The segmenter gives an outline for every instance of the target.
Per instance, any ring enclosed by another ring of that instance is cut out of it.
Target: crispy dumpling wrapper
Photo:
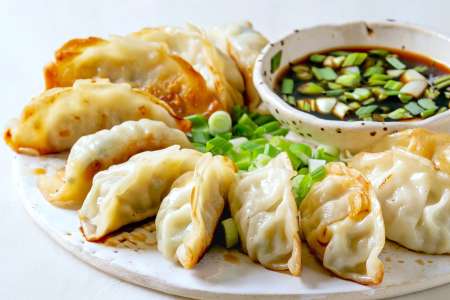
[[[374,191],[367,179],[358,171],[347,167],[342,163],[331,163],[326,165],[327,176],[320,182],[315,183],[306,198],[302,200],[300,207],[301,219],[301,228],[303,235],[312,251],[322,262],[325,267],[340,277],[365,284],[378,284],[383,280],[384,268],[379,256],[385,244],[385,233],[381,209]]]
[[[296,203],[292,191],[291,178],[296,174],[287,155],[283,152],[273,159],[264,167],[240,174],[237,180],[232,186],[228,197],[231,214],[237,226],[241,242],[242,249],[254,261],[258,262],[268,269],[277,270],[289,270],[292,275],[299,275],[301,271],[301,243],[299,235],[299,221]]]
[[[439,133],[420,128],[415,129],[411,129],[392,134],[386,136],[368,149],[367,152],[380,152],[388,150],[394,147],[398,147],[427,159],[431,160],[437,170],[440,170],[450,175],[450,135],[445,133]]]
[[[193,69],[191,65],[179,56],[170,54],[168,49],[161,44],[148,42],[131,36],[123,37],[115,36],[107,40],[98,38],[74,39],[63,45],[55,54],[55,61],[45,68],[45,78],[47,88],[71,86],[77,79],[96,78],[108,78],[112,82],[127,82],[133,87],[145,90],[164,101],[169,105],[173,114],[180,118],[191,114],[208,112],[221,108],[221,104],[208,89],[205,81],[201,75]]]
[[[66,163],[64,180],[58,190],[48,195],[48,199],[51,203],[61,207],[70,208],[79,208],[82,204],[92,185],[92,179],[96,173],[106,169],[112,165],[122,163],[135,154],[145,151],[163,149],[177,144],[183,148],[194,148],[184,133],[180,130],[171,128],[161,122],[145,119],[137,121],[128,121],[115,126],[108,130],[107,129],[99,131],[93,134],[82,137],[74,144],[71,150]]]
[[[439,254],[450,253],[450,175],[437,169],[434,161],[401,148],[394,147],[390,150],[376,153],[361,153],[355,156],[350,162],[351,166],[361,171],[372,183],[382,208],[387,238],[396,242],[410,249],[431,254]],[[425,136],[427,140],[433,137]]]
[[[217,47],[230,56],[238,66],[244,78],[246,88],[245,92],[246,100],[246,104],[252,112],[255,110],[261,102],[260,98],[253,83],[253,68],[257,57],[263,48],[268,44],[268,40],[260,33],[254,29],[252,24],[248,21],[246,22],[238,23],[220,27],[214,27],[206,31],[209,39],[213,40]]]
[[[118,165],[114,165],[104,171],[97,173],[94,177],[92,187],[87,196],[79,213],[83,233],[87,240],[94,241],[99,239],[125,225],[144,220],[149,217],[155,216],[159,208],[161,200],[169,193],[171,185],[178,177],[187,172],[194,170],[197,160],[203,155],[199,151],[188,149],[179,149],[179,146],[173,146],[162,150],[143,152],[132,157],[126,162]]]
[[[170,192],[163,200],[156,218],[156,226],[158,249],[168,258],[173,261],[178,261],[184,268],[191,268],[195,266],[211,243],[216,226],[222,213],[227,195],[235,176],[235,168],[233,162],[222,156],[214,156],[206,154],[198,161],[194,172],[187,173],[175,181]]]
[[[95,81],[89,80],[78,80],[72,87],[47,90],[33,100],[25,107],[19,120],[5,131],[4,135],[5,141],[17,152],[31,152],[35,154],[45,154],[61,152],[69,149],[80,137],[97,132],[102,129],[107,129],[128,120],[151,119],[161,121],[170,127],[174,128],[178,126],[177,120],[169,114],[160,100],[145,92],[131,88],[128,84],[113,84],[106,80]]]
[[[211,93],[215,94],[225,110],[230,111],[236,105],[243,106],[243,100],[242,93],[244,90],[244,82],[239,70],[231,58],[224,54],[211,43],[209,39],[197,29],[192,26],[186,28],[170,27],[145,28],[132,34],[132,36],[149,42],[153,42],[161,44],[168,48],[170,53],[181,57],[189,63],[205,79],[207,86]]]

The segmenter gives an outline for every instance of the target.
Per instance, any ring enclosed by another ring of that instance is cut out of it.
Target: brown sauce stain
[[[414,261],[418,264],[423,266],[425,263],[422,259],[417,259]]]
[[[427,263],[432,264],[434,262],[431,260],[427,260]]]
[[[42,175],[46,174],[47,170],[46,172],[46,169],[42,168],[35,168],[33,171],[34,174],[37,175]]]
[[[405,263],[404,262],[404,260],[398,260],[397,262],[401,264]]]
[[[391,262],[391,258],[390,257],[386,257],[385,260],[387,262]]]
[[[239,257],[234,254],[231,252],[225,252],[223,256],[225,261],[229,263],[236,264],[238,264],[240,262]]]

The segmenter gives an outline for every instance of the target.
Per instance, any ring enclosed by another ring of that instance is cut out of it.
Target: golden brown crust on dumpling
[[[174,116],[181,118],[187,115],[199,113],[209,114],[218,109],[222,109],[220,103],[213,94],[209,91],[203,78],[191,65],[179,56],[169,54],[164,48],[131,37],[125,38],[116,37],[110,40],[106,40],[95,37],[90,37],[85,39],[72,39],[55,52],[55,61],[46,66],[44,70],[44,75],[47,89],[55,87],[66,87],[71,86],[78,79],[99,78],[97,77],[108,78],[113,82],[128,82],[134,87],[140,88],[151,93],[164,101],[169,105]]]

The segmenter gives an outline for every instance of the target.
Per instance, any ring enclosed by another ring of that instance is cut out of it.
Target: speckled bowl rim
[[[331,127],[351,129],[363,129],[359,126],[364,126],[366,131],[368,127],[380,129],[387,126],[392,127],[402,127],[406,128],[413,127],[429,127],[427,125],[450,117],[450,110],[433,116],[423,120],[378,122],[376,121],[339,121],[323,119],[308,113],[303,112],[290,106],[279,96],[272,89],[266,82],[264,73],[263,62],[267,59],[272,59],[266,55],[277,44],[285,44],[285,40],[291,36],[299,34],[303,31],[331,27],[333,27],[338,30],[343,27],[353,26],[365,26],[370,28],[372,26],[396,26],[408,30],[420,32],[448,42],[448,51],[450,51],[450,38],[445,35],[410,23],[398,22],[394,20],[389,20],[385,21],[356,21],[341,23],[330,23],[317,25],[294,30],[295,31],[274,42],[272,42],[265,46],[258,56],[255,63],[253,74],[253,80],[257,91],[261,97],[263,102],[268,101],[277,109],[292,115],[297,115],[297,118],[313,123],[317,123],[324,127]],[[448,63],[440,62],[445,65],[449,65]],[[279,69],[281,69],[286,65],[280,66]],[[319,51],[324,49],[317,49]]]

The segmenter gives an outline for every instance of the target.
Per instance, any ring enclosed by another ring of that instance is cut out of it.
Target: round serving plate
[[[219,247],[212,247],[194,269],[187,270],[164,258],[155,247],[144,250],[134,250],[112,247],[99,243],[91,243],[86,241],[80,232],[77,212],[54,207],[44,199],[37,187],[38,177],[36,170],[45,169],[48,174],[63,168],[65,160],[63,156],[43,157],[33,157],[17,155],[14,160],[14,174],[23,203],[27,211],[37,224],[65,249],[83,261],[106,273],[131,283],[172,294],[193,298],[210,299],[315,299],[327,297],[329,299],[370,299],[390,297],[415,292],[450,282],[450,257],[445,255],[437,256],[415,253],[388,242],[382,254],[385,271],[384,282],[378,286],[370,287],[337,278],[323,268],[304,245],[302,251],[303,269],[300,277],[295,277],[283,272],[270,271],[252,262],[244,255],[235,250],[229,251]]]

